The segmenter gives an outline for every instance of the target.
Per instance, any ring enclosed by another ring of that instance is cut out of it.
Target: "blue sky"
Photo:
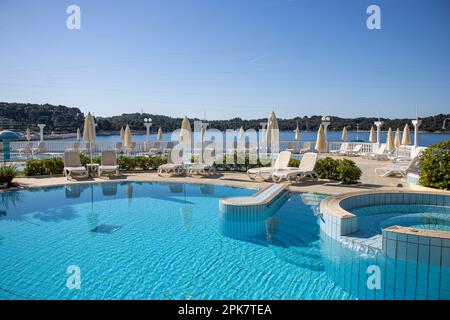
[[[450,112],[450,0],[387,1],[341,0],[149,0],[145,1],[51,0],[30,1],[16,0],[0,0],[0,101],[61,104],[76,107],[103,116],[139,111],[176,116],[202,117],[205,111],[207,119],[224,119],[233,117],[252,118],[266,117],[273,108],[281,118],[325,113],[345,117],[367,116],[414,117],[416,103],[422,116]],[[366,9],[371,3],[381,6],[382,30],[366,29]],[[81,30],[67,30],[66,25],[66,7],[76,3],[81,9]]]

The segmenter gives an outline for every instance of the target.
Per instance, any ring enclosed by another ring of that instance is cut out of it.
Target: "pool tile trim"
[[[329,236],[339,241],[345,241],[347,235],[349,235],[357,231],[357,216],[346,210],[376,204],[396,204],[401,203],[442,205],[446,205],[450,196],[448,191],[419,191],[390,190],[382,190],[355,192],[347,193],[327,198],[321,201],[320,206],[321,217],[320,224],[321,229]],[[411,261],[420,261],[430,264],[437,264],[443,267],[450,267],[450,232],[445,231],[429,230],[398,226],[392,226],[382,230],[382,251],[389,257],[402,260]]]

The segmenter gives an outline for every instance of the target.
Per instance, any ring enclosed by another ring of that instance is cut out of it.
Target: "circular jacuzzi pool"
[[[342,200],[339,205],[345,210],[358,217],[357,230],[368,235],[380,233],[385,229],[394,226],[440,232],[450,232],[450,195],[441,194],[415,193],[384,192],[380,193],[355,195]]]
[[[339,261],[334,261],[329,268],[336,279],[350,279],[339,283],[345,287],[353,287],[354,268],[362,262],[367,268],[366,273],[359,275],[357,283],[365,284],[373,270],[377,272],[381,285],[377,290],[365,289],[367,294],[392,298],[398,296],[405,299],[448,299],[450,295],[449,285],[450,273],[450,192],[422,192],[391,190],[383,191],[368,191],[349,193],[330,197],[320,202],[320,225],[321,233],[339,242],[342,248]],[[354,262],[351,257],[356,250],[361,260]],[[353,290],[364,290],[359,287]]]

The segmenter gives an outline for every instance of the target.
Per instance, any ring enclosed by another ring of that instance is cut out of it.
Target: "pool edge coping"
[[[383,189],[383,190],[358,191],[345,193],[328,197],[320,202],[320,212],[330,215],[340,220],[353,219],[357,219],[358,216],[348,211],[341,206],[341,202],[352,197],[366,195],[390,193],[411,194],[418,194],[441,195],[450,196],[450,192],[445,190],[435,190],[431,191],[427,190],[420,190],[422,191],[414,190]],[[420,236],[424,237],[446,239],[450,239],[450,231],[440,231],[430,230],[400,226],[395,225],[384,229],[383,231],[399,234]],[[345,234],[341,234],[338,236],[345,236],[357,231],[352,229],[352,232]]]

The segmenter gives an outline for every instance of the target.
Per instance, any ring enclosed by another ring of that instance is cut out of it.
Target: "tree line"
[[[46,123],[46,129],[59,133],[67,133],[74,132],[83,126],[84,115],[79,108],[67,107],[62,105],[13,103],[0,102],[0,119],[6,124],[5,119],[13,121],[16,127],[22,130],[28,127],[33,130],[37,130],[37,123]],[[116,132],[128,124],[134,131],[144,131],[143,118],[152,118],[152,132],[156,132],[160,126],[164,132],[168,132],[178,129],[181,124],[182,118],[177,118],[160,115],[156,115],[145,113],[131,113],[108,117],[96,117],[97,132]],[[373,123],[379,119],[374,117],[344,118],[331,116],[331,123],[328,130],[341,130],[345,126],[350,130],[370,130]],[[250,129],[261,128],[260,122],[267,122],[267,118],[247,120],[239,118],[233,118],[228,120],[208,120],[209,128],[214,128],[219,130],[238,129],[242,126],[245,130]],[[321,116],[315,115],[309,117],[305,116],[288,119],[278,119],[280,130],[284,131],[293,130],[298,126],[301,131],[310,130],[317,130],[321,122]],[[421,131],[441,131],[444,119],[449,118],[450,114],[441,114],[422,118]],[[404,127],[406,123],[412,124],[409,118],[397,119],[380,118],[385,123],[383,129],[390,127],[394,129]],[[191,125],[196,120],[201,119],[191,118]],[[446,130],[450,129],[450,122]],[[2,129],[12,129],[6,127]]]

